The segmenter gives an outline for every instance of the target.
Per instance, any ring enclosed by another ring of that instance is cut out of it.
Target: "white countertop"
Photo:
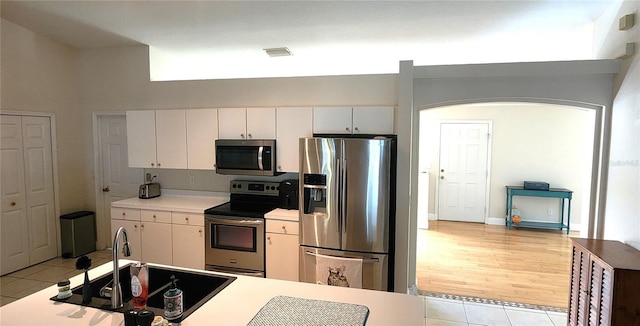
[[[261,308],[272,298],[279,295],[356,304],[367,306],[370,311],[366,325],[424,325],[424,304],[421,298],[404,294],[367,290],[336,287],[235,275],[237,279],[183,321],[180,325],[246,325]],[[57,294],[57,285],[50,287],[0,308],[0,324],[5,325],[124,325],[123,314],[70,304],[51,301],[49,298]],[[90,280],[111,271],[112,265],[110,261],[89,271]],[[82,284],[83,273],[70,279],[72,288]],[[127,264],[131,261],[121,260],[120,266]]]
[[[112,202],[113,207],[140,209],[147,209],[184,212],[189,213],[203,213],[205,209],[222,204],[229,201],[229,194],[221,192],[205,192],[162,189],[159,197],[148,199],[141,199],[134,197]]]
[[[278,208],[273,210],[266,214],[265,215],[265,219],[270,219],[285,220],[298,222],[299,220],[299,211],[297,210],[290,210]]]

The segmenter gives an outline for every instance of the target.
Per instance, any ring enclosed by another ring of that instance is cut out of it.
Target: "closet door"
[[[28,229],[24,175],[24,158],[22,140],[22,123],[20,117],[14,116],[0,115],[1,145],[0,149],[1,167],[1,216],[0,220],[1,236],[0,274],[6,274],[25,267],[29,265],[29,246]]]
[[[2,126],[1,166],[2,185],[1,189],[2,205],[2,216],[1,220],[2,236],[1,273],[5,274],[52,258],[57,257],[56,217],[53,181],[53,171],[50,118],[46,117],[1,115]]]
[[[46,117],[24,116],[22,122],[23,144],[24,148],[26,209],[29,230],[30,252],[30,264],[35,264],[56,257],[57,251],[53,178],[53,172],[50,118]]]

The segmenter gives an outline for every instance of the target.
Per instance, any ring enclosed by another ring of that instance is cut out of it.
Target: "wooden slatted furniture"
[[[588,239],[572,239],[573,245],[572,271],[571,278],[569,304],[568,324],[577,326],[592,325],[596,326],[601,325],[640,325],[640,252],[632,247],[617,241]]]

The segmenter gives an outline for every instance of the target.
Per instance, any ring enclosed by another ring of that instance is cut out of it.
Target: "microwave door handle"
[[[259,170],[264,170],[263,163],[263,152],[264,148],[263,146],[259,146],[258,151],[257,158],[258,166]]]

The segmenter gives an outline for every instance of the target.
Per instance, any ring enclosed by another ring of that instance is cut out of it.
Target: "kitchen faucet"
[[[100,291],[100,296],[111,297],[111,308],[116,309],[121,308],[123,305],[122,292],[119,277],[119,265],[118,261],[119,241],[118,241],[121,235],[123,238],[123,247],[122,251],[125,257],[130,257],[130,250],[126,230],[124,227],[120,227],[115,233],[113,245],[113,270],[112,287],[110,288],[106,284]]]

